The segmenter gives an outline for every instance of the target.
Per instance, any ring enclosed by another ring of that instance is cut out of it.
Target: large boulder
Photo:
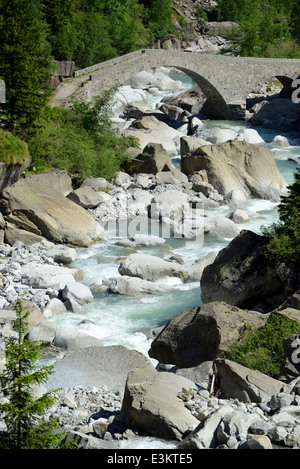
[[[123,276],[114,278],[110,278],[106,280],[103,280],[102,285],[106,287],[108,292],[128,296],[138,296],[148,294],[162,294],[168,292],[173,291],[173,288],[168,285],[160,284],[146,280],[141,279],[137,277]]]
[[[82,272],[78,269],[72,269],[60,266],[48,264],[42,264],[32,261],[20,266],[19,273],[22,279],[23,284],[27,285],[33,288],[42,289],[54,288],[55,289],[62,290],[68,283],[73,282],[82,278]]]
[[[158,372],[154,369],[141,367],[131,371],[128,375],[121,412],[127,419],[128,424],[136,425],[151,435],[161,438],[181,441],[185,434],[193,430],[197,426],[198,421],[184,405],[184,403],[177,395],[184,389],[194,389],[195,386],[193,382],[181,376],[166,372]]]
[[[224,398],[225,399],[236,398],[240,401],[245,402],[268,402],[272,396],[283,391],[289,393],[291,392],[292,388],[291,386],[268,376],[256,370],[252,370],[228,359],[219,359],[214,362],[218,384]]]
[[[258,104],[253,108],[254,114],[251,119],[251,123],[255,126],[264,126],[268,127],[272,126],[276,128],[283,130],[289,130],[294,127],[295,128],[299,125],[300,115],[300,108],[299,104],[294,103],[291,99],[282,98],[278,98],[267,101],[264,101]]]
[[[286,194],[287,183],[279,171],[276,165],[273,153],[268,149],[262,146],[252,144],[242,141],[228,141],[230,142],[200,147],[193,151],[185,155],[181,159],[181,171],[187,175],[191,175],[201,170],[206,170],[208,181],[220,194],[225,195],[235,189],[240,191],[248,198],[259,198],[271,200],[276,202],[280,201],[280,197]]]
[[[176,106],[191,113],[192,114],[196,114],[200,112],[207,98],[199,87],[195,86],[189,90],[185,91],[174,97],[173,95],[164,97],[161,102]]]
[[[118,269],[120,274],[125,276],[138,277],[144,280],[152,281],[153,282],[163,277],[172,276],[183,278],[187,278],[188,274],[187,269],[182,265],[164,260],[156,256],[145,254],[135,253],[128,256],[125,260],[121,262]]]
[[[222,421],[222,418],[229,414],[232,415],[233,411],[232,407],[229,405],[225,405],[218,409],[202,421],[179,445],[179,449],[204,449],[215,448],[218,444],[217,435],[217,431]]]
[[[25,300],[22,300],[22,304],[23,312],[29,312],[29,315],[26,320],[27,322],[27,326],[25,336],[26,340],[43,341],[47,344],[53,344],[56,335],[57,329],[57,325],[47,320],[37,306],[33,302]],[[17,319],[16,312],[14,311],[15,305],[11,304],[6,312],[4,309],[1,313],[1,317],[6,319],[6,332],[9,328],[12,332],[8,335],[14,335],[13,322]]]
[[[220,144],[226,142],[230,140],[235,140],[238,136],[237,132],[234,131],[230,129],[222,129],[218,127],[215,127],[201,132],[201,137],[206,140],[212,143],[213,144]]]
[[[268,240],[268,238],[247,230],[242,230],[239,235],[232,240],[229,245],[219,252],[214,262],[206,267],[203,272],[201,279],[201,295],[203,303],[209,303],[213,301],[223,301],[229,304],[244,308],[254,308],[256,304],[261,303],[282,290],[283,284],[275,269],[275,262],[267,259],[264,254]]]
[[[172,128],[164,122],[156,120],[158,121],[153,129],[153,121],[150,129],[145,130],[145,128],[138,129],[131,126],[131,127],[122,131],[122,134],[126,136],[133,136],[137,138],[139,142],[140,147],[142,150],[150,143],[154,143],[162,145],[165,150],[172,156],[176,156],[178,152],[177,147],[177,141],[179,142],[182,132]]]
[[[161,144],[157,143],[148,143],[145,147],[140,155],[136,159],[136,166],[138,166],[138,172],[141,173],[152,174],[156,174],[166,168],[170,169],[172,165],[171,159],[168,153]]]
[[[62,291],[62,296],[64,299],[66,308],[74,312],[80,312],[84,311],[83,307],[94,301],[93,295],[89,287],[79,282],[68,282],[65,286]]]
[[[154,220],[158,220],[162,219],[169,220],[173,220],[178,223],[183,219],[185,215],[189,215],[191,211],[188,194],[174,189],[172,189],[154,196],[151,202],[149,210],[149,217]]]
[[[67,246],[61,245],[55,245],[46,252],[46,256],[49,257],[53,258],[54,262],[61,263],[65,265],[73,263],[76,260],[77,256],[76,250]]]
[[[154,369],[153,365],[147,357],[141,353],[122,346],[115,345],[111,346],[94,346],[86,347],[71,351],[66,354],[63,359],[57,361],[54,366],[54,372],[49,378],[45,385],[46,389],[59,388],[67,389],[79,385],[85,387],[96,386],[101,387],[105,385],[112,391],[118,391],[123,393],[129,371],[137,367],[144,367]]]
[[[96,346],[96,347],[103,346],[102,342],[98,339],[83,332],[75,329],[63,327],[62,329],[57,331],[54,343],[55,346],[69,351],[74,350]]]
[[[180,153],[181,157],[186,155],[186,154],[191,152],[202,146],[212,144],[202,138],[193,136],[185,136],[180,138]]]
[[[95,221],[89,213],[81,207],[66,197],[72,189],[69,178],[65,172],[55,170],[45,174],[30,176],[21,179],[15,184],[3,190],[0,206],[6,221],[20,230],[31,233],[38,237],[44,237],[54,242],[61,244],[67,244],[77,247],[87,247],[104,238],[104,231],[101,225]]]
[[[90,186],[86,185],[79,188],[68,194],[68,198],[82,207],[86,209],[91,209],[97,207],[101,203],[103,203],[110,199],[109,195],[102,191],[96,191]]]
[[[162,363],[169,364],[173,364],[180,367],[193,367],[198,365],[203,362],[213,360],[217,357],[226,355],[234,341],[238,339],[241,333],[244,329],[246,323],[252,324],[254,328],[262,328],[266,321],[266,316],[260,313],[243,310],[226,304],[222,302],[214,302],[209,304],[195,307],[178,314],[173,318],[169,322],[152,343],[148,353],[150,357],[155,359]]]

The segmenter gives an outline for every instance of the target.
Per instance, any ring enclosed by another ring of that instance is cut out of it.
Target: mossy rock
[[[17,164],[22,165],[25,158],[32,160],[31,159],[27,144],[19,138],[15,136],[11,133],[0,128],[0,162],[4,163],[8,165],[15,165]]]

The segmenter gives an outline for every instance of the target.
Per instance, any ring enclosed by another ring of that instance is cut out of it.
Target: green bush
[[[110,122],[107,112],[105,99],[99,98],[94,105],[74,102],[71,109],[45,108],[43,115],[39,122],[38,129],[33,135],[28,143],[32,159],[32,165],[38,173],[52,167],[65,170],[68,174],[79,182],[88,176],[101,177],[112,180],[122,164],[130,158],[127,152],[128,146],[137,145],[134,138],[118,137],[111,128]]]
[[[280,313],[271,313],[264,327],[255,330],[248,324],[245,325],[245,330],[240,339],[235,342],[231,347],[228,358],[248,368],[257,370],[276,379],[279,376],[281,367],[285,360],[285,356],[283,346],[283,340],[300,330],[300,323]]]

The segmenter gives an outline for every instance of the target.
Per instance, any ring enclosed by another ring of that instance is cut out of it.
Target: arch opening
[[[260,80],[246,99],[247,105],[247,118],[251,124],[260,127],[272,128],[277,128],[283,131],[288,130],[289,127],[294,125],[293,120],[295,115],[299,114],[292,96],[296,88],[292,86],[295,76],[291,77],[287,75],[274,74],[263,80]]]
[[[207,117],[215,119],[226,119],[228,116],[228,107],[224,98],[214,85],[202,75],[187,68],[173,63],[166,64],[162,62],[153,67],[136,67],[135,74],[136,74],[142,71],[149,71],[161,67],[170,67],[178,70],[184,73],[192,79],[195,84],[205,96],[206,99],[199,112],[206,115]],[[118,80],[119,84],[126,83],[133,75],[130,71],[122,75],[121,79]]]

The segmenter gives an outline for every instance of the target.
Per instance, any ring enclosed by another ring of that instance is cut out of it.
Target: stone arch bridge
[[[150,70],[159,66],[174,67],[190,76],[200,87],[206,96],[205,112],[209,117],[219,119],[245,119],[246,99],[252,91],[272,77],[276,77],[286,88],[291,87],[292,81],[300,75],[300,59],[284,59],[241,57],[203,53],[195,53],[179,51],[171,51],[159,49],[144,49],[74,72],[74,77],[81,77],[84,95],[87,100],[91,100],[95,96],[110,88],[115,84],[122,85],[127,79],[143,70]]]

